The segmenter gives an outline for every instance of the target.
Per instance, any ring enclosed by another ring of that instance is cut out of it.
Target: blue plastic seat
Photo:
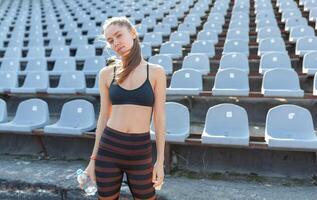
[[[49,134],[74,135],[81,135],[86,132],[93,130],[96,126],[95,113],[93,104],[85,100],[80,99],[76,99],[68,102],[63,105],[60,117],[56,123],[50,125],[44,126],[44,133]]]
[[[233,68],[226,68],[228,69],[219,70],[216,75],[214,85],[212,89],[212,95],[215,96],[248,96],[250,91],[249,86],[248,74],[246,72],[239,69]]]
[[[33,98],[32,99],[28,99],[21,102],[18,106],[17,110],[13,119],[9,122],[4,123],[0,123],[0,131],[4,132],[26,132],[30,133],[35,129],[41,128],[48,124],[49,122],[49,112],[47,103],[44,100]]]
[[[171,142],[185,142],[185,139],[189,136],[190,132],[190,118],[189,111],[187,107],[179,103],[173,102],[166,102],[165,104],[166,118],[166,128],[165,132],[166,132],[165,138],[166,136],[166,141]],[[154,140],[156,139],[155,132],[155,126],[153,121],[152,119],[150,135],[151,133],[151,139]]]
[[[51,87],[47,89],[47,93],[52,94],[69,94],[84,93],[86,89],[86,81],[84,73],[81,71],[72,71],[74,72],[68,71],[70,72],[63,72],[60,77],[58,84],[58,86],[54,88],[51,88]]]
[[[267,114],[266,120],[265,133],[265,140],[269,148],[288,149],[297,149],[295,150],[304,149],[317,149],[317,137],[314,131],[314,127],[312,117],[310,112],[305,108],[295,105],[287,104],[283,104],[270,109]]]
[[[200,71],[192,69],[182,69],[175,71],[172,76],[171,81],[169,88],[167,88],[166,92],[167,94],[178,95],[199,95],[199,94],[203,89],[202,78],[202,74]]]
[[[21,87],[11,88],[10,91],[12,93],[31,93],[46,92],[46,91],[49,86],[49,79],[48,72],[46,71],[37,71],[39,72],[34,71],[32,72],[28,72],[25,79],[23,84]]]
[[[277,68],[279,69],[273,69],[269,70],[264,73],[262,85],[261,92],[264,96],[285,97],[302,97],[304,96],[304,92],[300,87],[299,79],[297,74],[294,70],[290,69],[283,69]]]
[[[241,146],[249,146],[249,126],[248,117],[247,113],[245,109],[237,105],[226,103],[220,104],[209,108],[206,115],[205,124],[203,132],[201,137],[202,139],[202,143],[213,144],[218,145]]]

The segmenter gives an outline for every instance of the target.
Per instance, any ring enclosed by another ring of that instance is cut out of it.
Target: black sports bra
[[[114,67],[114,76],[112,81],[109,87],[109,94],[112,105],[129,104],[139,105],[153,107],[154,103],[154,93],[150,82],[148,77],[149,73],[149,66],[147,63],[147,77],[145,81],[142,85],[135,89],[129,90],[122,88],[118,83],[114,84],[116,67]]]

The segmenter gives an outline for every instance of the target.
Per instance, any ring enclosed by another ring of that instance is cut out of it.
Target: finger
[[[158,186],[162,184],[163,181],[156,180],[154,186]]]
[[[154,170],[152,174],[152,182],[156,182],[156,171]]]
[[[163,182],[157,182],[157,183],[152,186],[154,187],[160,187],[165,183]]]

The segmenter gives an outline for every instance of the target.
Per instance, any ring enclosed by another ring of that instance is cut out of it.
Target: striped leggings
[[[98,152],[95,163],[95,170],[98,193],[98,200],[118,200],[124,171],[127,176],[128,185],[132,194],[134,199],[143,199],[154,200],[156,199],[155,190],[153,186],[152,179],[153,168],[152,161],[152,146],[149,132],[138,134],[131,134],[118,131],[106,126],[104,131],[100,140]]]

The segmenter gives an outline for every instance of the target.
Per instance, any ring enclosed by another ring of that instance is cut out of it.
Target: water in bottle
[[[95,184],[89,177],[82,169],[78,169],[76,172],[77,175],[77,179],[78,183],[82,185],[82,187],[87,195],[93,195],[97,192],[97,188]]]

